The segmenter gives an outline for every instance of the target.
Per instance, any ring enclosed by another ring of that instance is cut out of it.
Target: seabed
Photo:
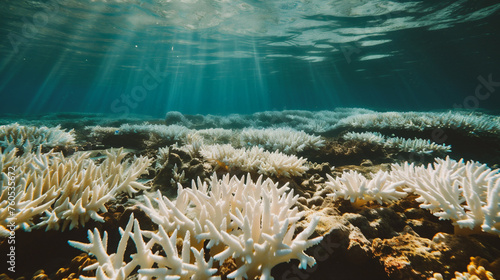
[[[384,113],[361,109],[338,109],[334,111],[281,111],[256,113],[252,115],[212,116],[188,115],[169,111],[165,120],[132,115],[122,119],[100,114],[79,114],[73,113],[26,117],[13,115],[0,116],[1,149],[5,156],[9,147],[17,146],[16,158],[30,152],[36,153],[61,152],[66,159],[83,152],[97,165],[102,164],[110,148],[122,148],[127,155],[120,161],[132,162],[140,157],[150,158],[150,165],[136,181],[148,188],[135,193],[121,192],[104,204],[107,212],[97,211],[103,221],[90,219],[71,228],[47,230],[35,225],[46,220],[44,212],[30,218],[31,232],[18,228],[10,234],[15,236],[15,244],[10,244],[8,236],[0,238],[0,253],[15,251],[15,272],[9,269],[10,263],[2,261],[0,279],[74,279],[82,276],[95,277],[95,270],[83,270],[95,261],[95,257],[69,245],[68,241],[88,242],[87,231],[95,228],[101,233],[108,232],[108,255],[114,253],[120,240],[119,228],[125,229],[132,213],[143,230],[158,231],[158,224],[138,205],[144,203],[143,195],[154,197],[157,191],[174,202],[180,185],[184,188],[192,188],[192,180],[209,181],[213,175],[220,179],[225,175],[250,178],[256,182],[260,175],[288,188],[298,195],[294,206],[304,214],[295,231],[295,235],[306,229],[314,215],[321,217],[309,239],[323,236],[321,242],[308,248],[304,253],[316,259],[316,264],[306,269],[298,269],[299,261],[295,259],[275,265],[270,273],[276,279],[429,279],[500,279],[500,240],[498,223],[486,232],[480,221],[475,228],[459,227],[454,219],[441,219],[434,214],[447,210],[423,206],[422,194],[417,191],[408,191],[393,199],[372,193],[344,196],[339,186],[345,186],[348,172],[355,172],[369,181],[379,172],[392,172],[397,164],[410,164],[431,168],[438,158],[451,164],[463,158],[463,164],[474,161],[477,168],[489,174],[484,184],[500,184],[500,117],[485,113],[461,111],[443,112],[400,112]],[[45,142],[26,148],[26,140],[7,139],[10,132],[1,130],[14,123],[35,128],[59,126],[65,132],[71,132],[75,141],[67,145],[55,145]],[[273,162],[273,167],[241,165],[228,154],[238,154],[246,158],[254,146],[260,163],[282,156],[282,166]],[[225,279],[242,264],[230,258],[221,265],[213,265],[218,269],[214,275]],[[422,178],[413,181],[409,179],[394,187],[393,192],[403,192]],[[492,193],[479,204],[481,209],[494,209],[491,201],[500,193]],[[136,247],[129,242],[124,261],[129,263]],[[463,198],[459,204],[468,216],[472,209]],[[214,256],[204,243],[205,261]],[[2,179],[2,193],[9,187],[8,180]],[[136,268],[128,277],[138,277]],[[159,255],[166,254],[161,249],[154,247]],[[498,221],[498,212],[491,215]],[[182,244],[179,235],[178,250]]]

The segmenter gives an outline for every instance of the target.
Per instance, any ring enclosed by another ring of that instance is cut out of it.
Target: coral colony
[[[460,131],[465,135],[481,134],[499,138],[499,121],[492,116],[468,114],[461,112],[438,113],[394,112],[379,113],[360,109],[340,109],[335,111],[306,112],[294,111],[256,113],[251,118],[232,116],[224,120],[215,116],[191,119],[179,113],[168,113],[166,124],[123,124],[117,127],[96,125],[86,127],[91,139],[140,139],[150,151],[147,155],[131,154],[121,147],[101,149],[99,157],[89,151],[76,151],[79,141],[74,130],[66,131],[60,127],[30,126],[14,123],[0,126],[0,186],[0,236],[6,243],[15,245],[15,231],[66,231],[87,228],[88,242],[69,240],[69,245],[87,253],[97,261],[83,268],[88,274],[79,279],[124,279],[133,275],[140,279],[273,279],[272,268],[278,264],[296,260],[300,269],[308,269],[316,264],[315,256],[306,254],[307,249],[318,245],[329,231],[322,219],[321,207],[305,207],[313,199],[299,189],[314,178],[319,186],[316,192],[325,203],[329,199],[336,203],[348,203],[356,209],[361,209],[370,203],[385,207],[412,196],[419,207],[442,220],[450,220],[457,234],[466,230],[498,237],[500,233],[500,171],[475,161],[453,160],[451,145],[437,144],[428,139],[385,136],[376,130],[419,131],[445,127]],[[364,172],[354,169],[321,169],[323,173],[312,173],[319,166],[305,157],[323,152],[334,141],[341,143],[360,143],[378,149],[432,156],[434,162],[426,165],[405,161],[394,161],[382,169]],[[128,197],[136,210],[143,212],[154,225],[154,230],[146,230],[141,219],[131,214],[125,227],[118,229],[120,236],[116,246],[108,246],[108,232],[87,227],[89,222],[105,223],[104,215],[119,197]],[[171,184],[178,190],[171,198],[155,183],[159,174],[167,174]],[[7,253],[10,263],[9,271],[15,272],[15,246]],[[337,132],[337,138],[312,135],[312,130]],[[192,171],[186,163],[201,165],[201,173]],[[473,258],[475,268],[486,261]],[[443,279],[441,273],[428,274],[436,279]],[[265,121],[270,114],[273,119],[271,128]],[[196,174],[211,174],[204,177]]]

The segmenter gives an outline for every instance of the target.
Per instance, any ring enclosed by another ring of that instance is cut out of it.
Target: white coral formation
[[[433,214],[441,219],[451,219],[455,225],[461,228],[465,227],[471,229],[480,228],[486,232],[500,234],[500,173],[498,169],[492,170],[485,165],[472,161],[465,162],[461,161],[456,162],[448,157],[444,160],[439,158],[433,165],[423,166],[416,166],[406,163],[398,165],[393,165],[393,177],[404,178],[409,191],[416,193],[420,196],[417,201],[422,203],[420,207],[430,210]]]
[[[414,130],[421,131],[425,129],[432,129],[436,128],[443,129],[447,128],[451,129],[468,131],[470,133],[484,132],[497,134],[500,133],[500,125],[497,118],[487,115],[475,114],[458,111],[450,111],[445,113],[429,112],[376,112],[364,114],[351,115],[339,121],[336,127],[349,127],[371,129],[375,128],[380,129],[386,128]]]
[[[161,140],[165,140],[178,143],[182,147],[186,149],[189,153],[195,154],[202,145],[227,144],[231,144],[236,147],[258,146],[270,151],[275,151],[279,150],[287,154],[293,154],[308,149],[312,149],[317,150],[324,146],[324,141],[321,137],[308,134],[303,131],[299,131],[289,128],[256,129],[252,128],[246,128],[242,130],[238,130],[218,128],[214,128],[197,130],[178,125],[161,125],[145,123],[140,125],[134,124],[124,124],[117,128],[113,127],[99,127],[101,126],[87,127],[86,129],[90,130],[90,135],[94,137],[99,137],[112,134],[119,135],[135,133],[147,135],[152,139]]]
[[[96,277],[80,277],[85,280],[96,279],[120,279],[125,280],[138,266],[139,279],[143,280],[155,278],[166,279],[204,279],[211,280],[220,279],[220,277],[211,276],[218,270],[212,268],[213,258],[206,262],[204,258],[204,249],[198,250],[190,245],[190,232],[187,231],[180,252],[180,257],[177,248],[177,230],[174,230],[169,236],[160,225],[158,233],[153,233],[141,230],[139,223],[132,214],[125,229],[120,229],[121,238],[115,253],[108,255],[108,235],[105,231],[102,240],[98,230],[88,231],[88,239],[90,243],[85,243],[74,241],[68,241],[69,245],[95,256],[97,262],[84,268],[84,271],[96,270]],[[125,252],[130,239],[135,243],[136,252],[131,255],[132,259],[129,263],[125,263]],[[154,245],[161,247],[165,255],[161,255],[156,252],[154,253],[152,249]],[[195,258],[192,264],[190,253],[192,252]],[[149,239],[145,242],[144,237]]]
[[[85,129],[90,131],[90,136],[100,138],[109,135],[117,135],[140,134],[146,135],[152,138],[162,139],[174,142],[181,141],[185,141],[186,137],[192,131],[184,126],[176,125],[169,125],[169,126],[157,124],[151,124],[146,122],[142,124],[123,124],[118,127],[88,126]]]
[[[93,137],[97,137],[97,138],[105,135],[109,135],[118,134],[119,132],[119,128],[117,127],[112,127],[96,125],[97,126],[86,126],[85,129],[89,131],[89,136]]]
[[[415,166],[406,162],[401,164],[393,164],[391,173],[379,172],[373,175],[373,179],[369,180],[355,171],[346,172],[340,177],[334,178],[329,175],[327,185],[333,189],[333,193],[328,195],[336,198],[342,198],[354,201],[358,199],[369,200],[376,200],[380,203],[385,201],[389,202],[405,196],[408,193],[414,193],[420,196],[416,200],[421,203],[420,207],[428,210],[441,219],[451,220],[453,224],[461,228],[481,229],[485,232],[500,234],[500,169],[492,170],[485,165],[472,161],[464,163],[462,159],[458,162],[447,157],[446,159],[436,159],[436,163],[426,166]]]
[[[294,176],[302,176],[309,168],[304,164],[308,161],[303,158],[298,158],[294,155],[286,155],[279,152],[280,151],[272,152],[264,151],[264,149],[255,146],[249,149],[242,148],[237,149],[228,144],[224,145],[205,145],[201,147],[200,152],[201,156],[207,160],[213,162],[217,168],[223,168],[227,170],[234,168],[247,172],[257,172],[261,174],[289,177]]]
[[[151,134],[156,137],[173,141],[179,141],[185,139],[186,135],[192,131],[184,126],[176,125],[170,125],[168,126],[164,125],[144,123],[145,124],[137,125],[124,124],[119,127],[116,134],[140,133],[145,134]]]
[[[359,133],[355,132],[348,132],[341,137],[345,140],[352,140],[365,142],[378,145],[381,145],[385,144],[386,140],[386,136],[382,135],[381,133],[375,132],[363,132]]]
[[[324,140],[319,136],[309,135],[303,131],[299,131],[289,128],[280,128],[258,129],[247,128],[242,130],[239,136],[240,146],[244,147],[247,146],[254,146],[256,145],[270,151],[275,151],[279,150],[287,154],[294,154],[302,151],[306,149],[311,149],[318,150],[324,146]]]
[[[398,137],[387,137],[377,132],[367,132],[359,133],[353,132],[349,132],[343,135],[343,139],[348,140],[355,140],[369,143],[377,145],[381,145],[387,148],[395,148],[400,150],[404,152],[408,152],[420,154],[447,153],[451,151],[451,146],[443,144],[440,145],[429,140],[421,139],[417,138],[413,139],[409,139]]]
[[[326,195],[332,197],[335,199],[341,198],[355,202],[371,201],[375,200],[380,204],[393,202],[408,195],[403,189],[404,181],[391,181],[391,179],[388,172],[380,171],[374,174],[371,174],[372,179],[368,179],[364,176],[356,171],[352,171],[345,172],[339,177],[334,178],[328,174],[326,185],[332,188],[333,193]]]
[[[309,168],[305,164],[307,161],[307,159],[293,155],[286,155],[281,153],[277,151],[271,153],[264,151],[262,157],[264,158],[261,163],[259,167],[259,173],[266,175],[270,175],[283,176],[289,178],[293,176],[299,177],[303,175]]]
[[[422,139],[418,138],[412,139],[408,139],[400,137],[388,137],[385,146],[390,147],[400,149],[401,151],[419,154],[425,154],[440,153],[442,154],[451,152],[451,146],[443,144],[438,144],[429,140]]]
[[[330,130],[356,128],[363,128],[370,130],[387,128],[413,130],[419,131],[427,129],[452,129],[465,131],[471,133],[485,133],[500,134],[499,117],[474,112],[460,111],[438,112],[380,112],[359,108],[337,108],[331,111],[312,111],[292,110],[259,112],[249,115],[213,116],[215,115],[199,116],[180,115],[190,121],[180,121],[176,123],[192,127],[245,128],[264,128],[269,127],[280,128],[292,127],[298,130],[302,130],[308,133],[322,133]]]
[[[453,224],[461,228],[478,229],[491,233],[500,234],[500,169],[492,170],[485,165],[474,161],[464,163],[462,159],[458,162],[447,157],[446,159],[436,159],[436,163],[426,166],[415,166],[406,162],[402,164],[393,164],[391,173],[379,172],[373,175],[373,179],[369,180],[355,171],[345,173],[340,177],[334,178],[329,175],[327,185],[333,189],[333,193],[327,195],[337,198],[349,199],[354,202],[358,199],[367,200],[376,200],[380,203],[385,201],[390,202],[403,197],[408,193],[414,193],[420,196],[416,200],[421,203],[420,207],[428,210],[441,219],[451,220]],[[403,184],[407,187],[402,189]]]
[[[272,279],[270,275],[271,270],[276,264],[294,259],[299,259],[301,268],[314,265],[315,260],[302,251],[320,242],[322,238],[307,239],[313,232],[318,222],[318,218],[314,218],[306,229],[294,237],[297,222],[305,214],[294,207],[299,196],[293,196],[293,191],[288,192],[287,185],[280,187],[270,179],[263,180],[262,176],[255,182],[251,180],[250,175],[241,178],[225,176],[219,180],[214,174],[209,185],[205,182],[193,183],[191,188],[184,188],[178,185],[178,196],[176,200],[172,201],[159,193],[155,200],[158,208],[154,207],[152,202],[145,196],[145,204],[141,208],[166,232],[176,232],[181,235],[191,232],[195,239],[191,238],[191,244],[203,244],[207,241],[206,245],[214,259],[218,261],[220,265],[229,258],[234,259],[238,268],[229,274],[227,278],[244,279],[254,279],[257,275],[262,279]],[[155,270],[159,273],[164,270],[159,268],[146,270],[152,274]]]
[[[191,135],[195,134],[202,138],[204,143],[206,144],[229,143],[231,142],[233,138],[237,135],[234,130],[230,129],[216,128],[210,128],[208,129],[203,129],[194,131]],[[193,142],[193,140],[188,140],[189,143]],[[192,137],[194,136],[189,136]]]
[[[285,128],[293,127],[294,129],[306,131],[308,133],[321,133],[334,128],[340,119],[350,116],[358,114],[374,113],[374,111],[361,108],[337,108],[332,111],[314,111],[294,110],[272,111],[259,112],[249,115],[234,114],[226,116],[210,115],[203,116],[197,115],[196,116],[184,115],[178,112],[174,114],[168,113],[166,119],[167,124],[173,123],[190,127],[237,128],[259,128],[272,127],[276,128],[280,127]]]
[[[48,147],[75,145],[74,129],[67,132],[63,130],[59,126],[51,128],[43,126],[39,127],[19,125],[17,122],[12,124],[4,125],[0,126],[0,147],[7,147],[12,145],[19,148],[24,147],[24,150],[30,152],[35,146],[35,148],[41,145]]]
[[[36,153],[25,153],[19,157],[15,157],[16,149],[5,150],[1,157],[2,179],[0,199],[0,231],[5,232],[5,227],[10,220],[15,220],[16,229],[21,228],[28,232],[33,228],[45,226],[47,230],[73,228],[86,223],[91,218],[97,221],[104,221],[99,213],[106,212],[105,203],[113,199],[114,195],[123,192],[131,194],[147,188],[142,184],[136,181],[142,174],[146,173],[151,160],[145,157],[136,158],[132,161],[122,161],[126,154],[120,149],[112,149],[105,152],[107,157],[100,165],[96,165],[89,157],[90,153],[78,153],[70,157],[65,157],[60,153],[53,152],[43,153],[38,149]],[[6,177],[12,169],[14,175],[10,179]],[[40,217],[39,221],[34,221],[36,216]],[[15,204],[7,208],[11,201]],[[9,198],[11,194],[15,196]]]

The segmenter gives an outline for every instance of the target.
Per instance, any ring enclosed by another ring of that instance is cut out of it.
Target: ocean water
[[[70,0],[26,1],[4,0],[0,2],[0,112],[26,115],[64,112],[107,113],[113,116],[146,115],[162,118],[169,111],[177,111],[187,114],[208,114],[251,113],[260,111],[293,109],[308,110],[329,110],[339,107],[357,107],[384,110],[446,110],[458,108],[498,110],[500,102],[500,51],[500,3],[496,1],[350,1],[346,0],[272,1],[242,0],[237,1],[193,0],[149,1],[127,0],[108,0],[82,1]]]

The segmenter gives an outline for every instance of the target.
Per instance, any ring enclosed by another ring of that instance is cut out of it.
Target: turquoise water
[[[496,1],[320,1],[225,1],[193,0],[152,1],[116,0],[77,1],[73,0],[25,1],[3,0],[0,4],[0,113],[32,114],[66,112],[109,113],[123,116],[139,113],[161,118],[169,111],[179,111],[185,114],[222,114],[291,109],[316,110],[350,107],[398,110],[447,110],[459,106],[468,108],[496,110],[500,102],[500,53],[498,49],[500,34],[500,3]]]

